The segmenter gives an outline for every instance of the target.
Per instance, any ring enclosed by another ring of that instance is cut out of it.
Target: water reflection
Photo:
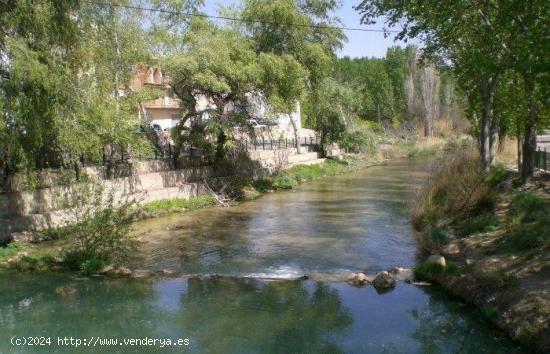
[[[267,195],[258,200],[228,209],[205,210],[154,220],[148,220],[137,224],[138,233],[147,240],[148,258],[140,262],[152,267],[173,269],[190,274],[219,274],[233,276],[260,275],[274,277],[287,277],[315,272],[344,272],[362,270],[373,272],[396,265],[409,266],[413,264],[416,247],[408,218],[408,202],[430,168],[426,162],[401,161],[385,166],[369,168],[354,174],[301,186],[298,190]]]
[[[10,353],[15,351],[8,343],[12,335],[72,336],[77,337],[189,338],[192,342],[185,351],[207,353],[408,353],[469,353],[473,352],[508,353],[520,353],[518,348],[479,319],[476,311],[440,295],[409,285],[400,285],[393,291],[379,296],[372,287],[355,288],[342,283],[322,283],[310,281],[269,281],[217,277],[147,281],[124,279],[81,279],[58,275],[0,275],[0,353]],[[56,351],[69,353],[90,352],[89,348],[70,348],[53,346],[48,352]],[[160,352],[159,348],[147,347],[128,348],[124,352]],[[183,348],[164,348],[161,352],[181,352]],[[74,296],[66,297],[61,288],[74,290]],[[37,352],[40,348],[27,348],[18,352]]]

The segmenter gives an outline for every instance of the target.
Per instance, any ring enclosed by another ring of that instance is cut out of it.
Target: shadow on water
[[[311,281],[270,281],[216,277],[146,281],[127,279],[75,278],[59,275],[11,275],[0,276],[0,353],[14,352],[8,341],[13,335],[60,336],[87,338],[92,336],[146,338],[190,338],[190,345],[185,351],[208,353],[432,353],[520,353],[519,349],[485,323],[477,319],[477,313],[467,306],[451,300],[436,292],[424,290],[410,285],[398,285],[393,291],[380,295],[371,287],[355,288],[342,283],[322,283]],[[124,352],[159,352],[161,348],[147,347],[127,347]],[[54,347],[55,351],[71,353],[90,352],[89,348]],[[164,348],[161,352],[181,352],[183,348]],[[37,352],[39,348],[26,347],[24,352]]]
[[[362,270],[374,272],[397,265],[408,267],[413,264],[416,248],[408,218],[409,202],[425,176],[429,166],[424,162],[400,161],[387,166],[374,167],[348,175],[307,184],[293,191],[269,194],[255,201],[244,203],[234,208],[202,210],[156,220],[147,220],[136,225],[137,233],[147,241],[145,248],[146,258],[139,262],[151,268],[165,268],[189,274],[219,274],[228,276],[265,275],[273,277],[289,277],[316,272],[344,272]]]
[[[123,352],[287,353],[517,353],[521,350],[481,320],[478,312],[433,290],[400,284],[392,291],[378,293],[373,287],[355,288],[344,283],[307,281],[270,281],[258,279],[265,277],[296,277],[313,272],[326,273],[344,273],[354,270],[366,270],[371,273],[397,265],[408,267],[413,265],[416,249],[408,216],[408,208],[429,167],[426,163],[402,161],[336,178],[304,185],[295,191],[270,194],[258,200],[227,209],[209,209],[137,223],[136,231],[146,241],[145,256],[136,267],[170,269],[202,275],[187,279],[158,279],[154,280],[83,278],[61,274],[0,274],[0,353],[25,352],[109,352],[114,348],[57,347],[55,342],[50,348],[29,347],[15,348],[10,345],[10,337],[17,336],[79,337],[191,339],[189,348],[123,347]],[[208,274],[222,274],[228,277],[213,277]]]

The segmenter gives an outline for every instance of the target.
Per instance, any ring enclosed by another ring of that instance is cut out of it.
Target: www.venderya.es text
[[[11,346],[40,346],[44,347],[51,346],[82,347],[115,346],[138,346],[167,347],[176,347],[187,346],[190,344],[190,340],[186,338],[179,338],[175,339],[167,338],[148,338],[150,337],[137,338],[96,337],[94,336],[86,338],[68,336],[60,337],[37,336],[15,336],[11,337]]]

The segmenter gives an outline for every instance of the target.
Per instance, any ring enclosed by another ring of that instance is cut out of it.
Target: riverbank
[[[502,330],[513,339],[538,352],[548,352],[550,348],[550,220],[550,179],[546,176],[540,175],[523,188],[518,186],[516,172],[499,166],[486,174],[479,174],[479,163],[474,152],[466,151],[450,157],[442,163],[427,183],[419,198],[419,202],[413,213],[413,222],[418,232],[418,239],[424,250],[425,260],[416,267],[416,274],[418,278],[437,283],[450,293],[477,306],[486,319]]]
[[[97,220],[83,221],[73,227],[64,227],[23,234],[20,242],[13,242],[0,250],[0,267],[16,269],[22,271],[44,271],[51,270],[58,271],[64,269],[82,271],[88,274],[102,272],[117,275],[130,275],[131,271],[124,263],[112,266],[104,259],[112,257],[99,254],[80,255],[76,265],[73,256],[69,257],[70,263],[66,265],[67,251],[74,242],[89,242],[87,234],[96,233],[96,229],[103,229],[106,221]],[[241,201],[252,200],[270,192],[293,189],[301,184],[329,177],[346,174],[365,168],[382,164],[391,159],[407,157],[413,159],[419,156],[431,156],[442,150],[446,142],[437,140],[431,140],[414,143],[380,146],[376,153],[367,155],[351,154],[335,159],[328,159],[321,164],[299,165],[278,171],[269,176],[254,180],[238,180],[232,188],[234,200],[231,204],[235,205]],[[216,197],[208,194],[188,199],[166,199],[135,206],[132,215],[118,215],[119,220],[113,223],[128,223],[131,217],[134,221],[155,218],[195,210],[219,206]],[[97,242],[101,243],[111,233],[123,235],[115,228],[105,230],[106,236],[97,235]],[[110,252],[111,245],[105,243],[106,252],[118,258],[117,252]],[[87,249],[81,249],[78,253],[88,253]],[[116,244],[121,244],[117,239]]]

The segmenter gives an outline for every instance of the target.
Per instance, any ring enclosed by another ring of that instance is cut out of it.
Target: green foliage
[[[461,232],[463,236],[468,236],[477,233],[495,230],[498,225],[498,221],[494,215],[490,214],[485,214],[468,219],[462,224],[461,228]]]
[[[484,176],[479,169],[480,164],[478,156],[471,151],[462,151],[446,157],[435,170],[428,180],[420,194],[419,199],[415,206],[412,217],[413,224],[419,231],[429,226],[453,223],[474,215],[492,210],[496,202],[496,192],[484,182]]]
[[[441,150],[439,146],[419,147],[414,146],[412,147],[411,147],[407,155],[409,159],[420,159],[424,158],[433,157],[437,155]]]
[[[324,163],[319,165],[298,165],[288,170],[277,173],[269,177],[256,180],[252,184],[253,187],[260,192],[279,190],[292,189],[296,187],[299,183],[308,182],[329,176],[333,176],[353,171],[356,167],[350,163],[333,160],[329,160]]]
[[[509,252],[515,252],[528,253],[533,250],[546,249],[550,247],[550,220],[548,216],[550,212],[550,202],[534,193],[528,192],[523,192],[515,196],[511,201],[508,213],[508,220],[505,233],[498,243],[502,249]]]
[[[486,174],[484,182],[488,184],[489,186],[494,187],[498,186],[508,178],[509,174],[505,167],[501,165],[497,165],[490,169],[488,173]]]
[[[142,206],[143,209],[147,211],[152,213],[173,212],[177,212],[187,210],[192,210],[204,208],[216,205],[216,201],[212,196],[208,195],[202,195],[195,198],[189,199],[167,199],[148,203]]]
[[[433,280],[437,276],[443,273],[445,269],[443,266],[437,263],[424,261],[419,263],[414,270],[414,274],[416,279],[421,280]]]
[[[10,257],[16,254],[21,250],[21,246],[16,242],[11,242],[4,246],[0,246],[0,259]]]

